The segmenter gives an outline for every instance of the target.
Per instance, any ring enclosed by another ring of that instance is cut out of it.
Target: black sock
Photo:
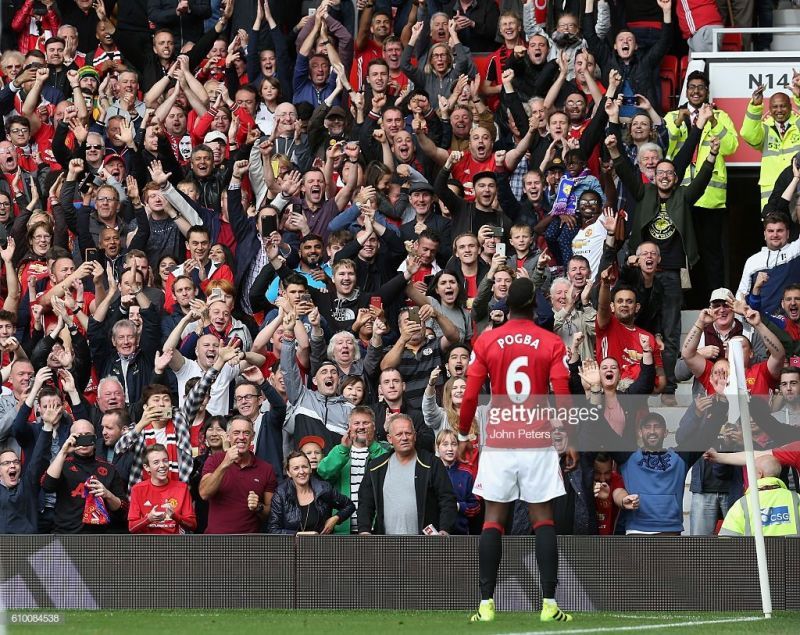
[[[555,529],[552,521],[545,521],[541,523],[537,523],[534,527],[535,537],[535,553],[540,575],[540,581],[543,598],[555,598],[555,592],[557,584],[558,564],[558,553]]]
[[[480,537],[479,548],[479,575],[481,598],[483,600],[487,600],[493,597],[496,585],[498,572],[502,556],[502,531],[498,528],[493,526],[488,528],[485,524]]]

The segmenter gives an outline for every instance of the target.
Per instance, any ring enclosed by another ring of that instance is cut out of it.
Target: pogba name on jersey
[[[530,334],[519,333],[515,334],[507,334],[495,340],[498,347],[502,350],[507,346],[511,346],[517,344],[532,347],[530,348],[538,349],[540,344],[540,339]]]

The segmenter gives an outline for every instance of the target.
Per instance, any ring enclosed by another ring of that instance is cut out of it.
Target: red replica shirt
[[[794,467],[795,469],[800,470],[800,441],[796,441],[772,450],[773,456],[784,466]]]
[[[769,371],[766,361],[749,366],[745,371],[746,383],[748,392],[753,395],[769,396],[771,390],[776,390],[779,385],[779,379],[774,378]],[[708,394],[714,394],[714,389],[711,380],[711,374],[713,367],[713,362],[706,360],[705,370],[699,379],[700,382],[706,390]]]
[[[464,190],[464,200],[472,203],[475,199],[473,184],[473,177],[481,172],[487,171],[496,172],[497,166],[493,152],[488,159],[482,162],[477,160],[467,151],[459,162],[454,165],[451,172],[452,177],[462,183]]]
[[[363,49],[355,48],[356,55],[352,65],[349,79],[351,84],[356,91],[360,90],[367,77],[367,69],[370,62],[375,59],[383,58],[383,47],[373,39],[369,37]]]
[[[566,362],[566,348],[560,337],[535,325],[531,320],[511,319],[500,327],[483,333],[476,339],[467,374],[467,385],[460,413],[460,431],[464,436],[468,433],[475,415],[480,390],[488,376],[491,382],[492,402],[484,440],[485,447],[525,449],[546,447],[551,444],[548,417],[543,417],[534,409],[548,406],[543,397],[547,395],[551,385],[556,395],[569,395],[568,379],[569,374]]]
[[[613,500],[613,494],[615,490],[625,487],[622,477],[616,472],[612,472],[611,477],[608,483],[610,490],[610,494],[608,498],[604,500],[595,497],[595,506],[598,528],[598,535],[613,535],[615,524],[619,509],[615,504]]]
[[[217,493],[209,499],[209,517],[206,534],[225,534],[258,533],[262,524],[256,512],[248,510],[247,499],[250,491],[254,491],[262,501],[264,492],[274,492],[277,486],[276,476],[270,464],[251,454],[250,463],[243,466],[234,463],[225,472]],[[213,473],[219,466],[225,457],[225,452],[220,452],[210,456],[204,465],[203,476]]]
[[[179,480],[171,478],[166,484],[158,486],[153,484],[151,480],[145,480],[133,486],[130,495],[130,506],[128,515],[129,529],[130,533],[171,534],[183,534],[187,530],[194,530],[197,525],[196,518],[189,489],[187,485]],[[147,516],[152,511],[166,511],[167,505],[173,508],[172,518],[157,522],[150,521]]]
[[[607,357],[613,357],[620,365],[621,379],[629,379],[636,380],[640,374],[643,350],[639,340],[640,333],[648,336],[653,354],[656,368],[663,368],[662,357],[654,336],[648,332],[636,326],[628,327],[622,324],[613,314],[606,328],[601,328],[596,320],[596,356],[598,364]]]

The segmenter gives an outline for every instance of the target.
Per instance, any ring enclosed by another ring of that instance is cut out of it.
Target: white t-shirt
[[[227,415],[230,411],[229,386],[238,376],[240,372],[238,365],[233,367],[226,363],[211,388],[209,403],[206,410],[209,415]],[[184,358],[184,363],[180,370],[174,372],[178,381],[179,403],[181,409],[185,402],[185,387],[188,380],[195,377],[200,378],[205,373],[195,360]]]
[[[591,280],[594,281],[597,276],[607,232],[602,223],[602,215],[595,223],[585,228],[579,230],[572,241],[572,248],[573,256],[584,256],[589,262],[591,270]]]

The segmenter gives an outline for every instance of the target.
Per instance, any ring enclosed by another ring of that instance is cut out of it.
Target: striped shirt
[[[440,341],[435,338],[425,342],[416,353],[408,349],[403,351],[400,363],[397,368],[406,384],[405,400],[410,407],[416,410],[421,410],[422,399],[430,374],[433,369],[441,366],[442,360]]]
[[[351,533],[358,533],[357,513],[359,500],[359,489],[365,473],[366,465],[369,459],[369,447],[358,448],[353,445],[350,450],[350,497],[356,508],[356,510],[351,517]]]

